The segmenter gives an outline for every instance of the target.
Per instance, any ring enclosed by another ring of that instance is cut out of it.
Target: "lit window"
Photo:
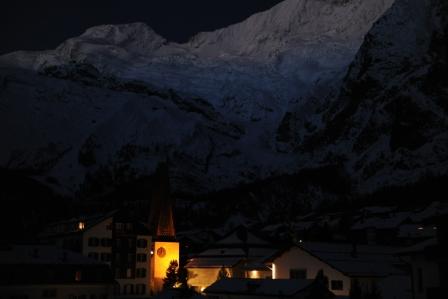
[[[84,230],[85,228],[85,222],[81,221],[78,223],[78,229],[80,230]]]
[[[260,275],[258,271],[254,270],[252,270],[251,272],[250,270],[249,277],[252,279],[256,279],[260,278]]]
[[[82,275],[81,271],[76,271],[75,274],[75,281],[79,282],[80,280],[81,282]]]

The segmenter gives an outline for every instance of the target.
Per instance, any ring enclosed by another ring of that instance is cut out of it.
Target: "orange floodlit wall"
[[[162,279],[166,277],[166,272],[169,266],[171,261],[175,260],[179,262],[179,242],[158,242],[156,241],[154,245],[154,278],[158,279]]]

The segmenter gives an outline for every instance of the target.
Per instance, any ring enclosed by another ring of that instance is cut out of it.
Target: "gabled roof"
[[[244,246],[272,247],[268,241],[264,240],[243,226],[239,226],[226,236],[222,239],[215,243],[216,246],[239,247]]]
[[[370,217],[359,221],[353,225],[352,230],[360,230],[369,228],[384,229],[395,229],[401,224],[409,218],[410,218],[411,214],[407,212],[400,212],[402,213],[397,213],[388,217]]]
[[[217,242],[210,248],[200,253],[188,262],[186,266],[188,268],[210,268],[226,266],[227,267],[232,267],[242,261],[260,262],[267,257],[272,255],[276,250],[271,247],[270,243],[265,241],[251,233],[244,227],[239,227],[221,240]]]
[[[293,296],[306,289],[312,284],[313,280],[278,279],[234,279],[223,279],[219,280],[204,290],[204,293],[209,294],[236,294],[256,296]]]
[[[293,249],[303,250],[338,271],[348,276],[355,277],[380,277],[387,276],[391,274],[400,274],[403,272],[394,266],[401,263],[399,258],[394,256],[397,248],[391,247],[363,245],[356,245],[356,251],[353,244],[343,243],[329,243],[305,242],[300,246],[294,246],[281,250],[264,262],[273,262],[285,253]]]
[[[50,237],[54,237],[63,235],[74,234],[79,234],[89,230],[90,229],[100,223],[115,215],[119,210],[114,210],[105,214],[99,214],[86,217],[80,217],[72,218],[68,220],[57,222],[52,223],[48,225],[44,231],[39,234],[39,237],[43,238]],[[79,230],[78,225],[79,222],[83,222],[85,224],[85,228],[83,230]],[[59,227],[64,227],[60,232],[58,229]]]

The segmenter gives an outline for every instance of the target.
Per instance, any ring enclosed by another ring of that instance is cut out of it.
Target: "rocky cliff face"
[[[323,129],[311,134],[301,145],[301,150],[321,148],[345,158],[345,166],[356,180],[361,190],[370,191],[386,185],[397,185],[414,182],[425,176],[446,174],[448,167],[448,120],[447,116],[448,84],[444,78],[447,73],[447,47],[448,37],[447,6],[444,1],[430,0],[425,1],[409,0],[397,0],[391,9],[378,21],[367,35],[362,47],[351,65],[337,100],[322,115]]]

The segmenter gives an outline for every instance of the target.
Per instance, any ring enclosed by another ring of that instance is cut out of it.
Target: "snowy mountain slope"
[[[279,115],[283,113],[289,102],[307,94],[317,81],[330,81],[343,71],[352,60],[362,42],[364,36],[376,19],[389,8],[393,0],[368,1],[364,0],[337,1],[329,0],[286,0],[268,11],[257,14],[243,22],[218,31],[199,34],[186,44],[168,43],[144,24],[108,25],[91,28],[79,37],[68,40],[55,50],[30,55],[22,53],[6,56],[5,60],[25,68],[40,69],[55,64],[65,64],[72,60],[90,63],[102,71],[113,74],[121,78],[142,80],[162,89],[171,88],[182,94],[194,95],[208,100],[216,107],[231,112],[232,116],[245,119],[251,118],[277,120]]]
[[[342,76],[355,55],[371,25],[389,8],[393,0],[372,1],[368,0],[331,1],[287,0],[268,11],[257,14],[243,22],[218,31],[200,34],[185,44],[169,43],[144,24],[107,25],[91,28],[79,37],[68,40],[54,50],[39,52],[18,52],[0,57],[2,84],[0,95],[1,136],[5,144],[0,150],[0,165],[5,168],[28,170],[58,185],[62,192],[72,193],[96,184],[110,185],[139,175],[151,173],[157,161],[168,157],[174,166],[176,189],[202,192],[296,170],[298,154],[278,143],[278,127],[285,114],[294,107],[301,107],[303,115],[308,115],[308,106],[324,104],[319,100],[338,89]]]
[[[350,68],[339,97],[323,115],[324,129],[311,133],[301,145],[301,150],[306,152],[311,150],[322,149],[321,154],[343,157],[348,171],[357,182],[360,190],[371,191],[383,186],[404,184],[417,181],[423,177],[444,175],[448,174],[448,85],[445,78],[448,70],[448,6],[444,0],[397,0],[387,14],[379,20],[366,37],[364,44]]]
[[[104,78],[91,79],[89,84],[50,77],[23,70],[1,69],[2,79],[0,118],[4,125],[0,126],[0,133],[3,141],[0,149],[1,165],[9,169],[25,170],[52,182],[59,191],[68,194],[73,194],[81,188],[88,189],[93,184],[119,184],[143,174],[151,174],[159,161],[169,158],[172,165],[173,181],[178,190],[186,189],[192,192],[203,192],[250,179],[246,174],[252,172],[260,175],[272,169],[261,163],[247,151],[241,151],[244,147],[244,129],[230,123],[219,113],[197,104],[198,99],[181,98],[174,94],[157,96],[138,91],[134,85],[114,82],[109,78],[106,86]],[[282,158],[273,156],[262,144],[257,144],[258,154],[265,154],[268,160],[275,159],[280,167]],[[284,163],[290,159],[285,156]],[[242,174],[237,170],[246,170]]]

